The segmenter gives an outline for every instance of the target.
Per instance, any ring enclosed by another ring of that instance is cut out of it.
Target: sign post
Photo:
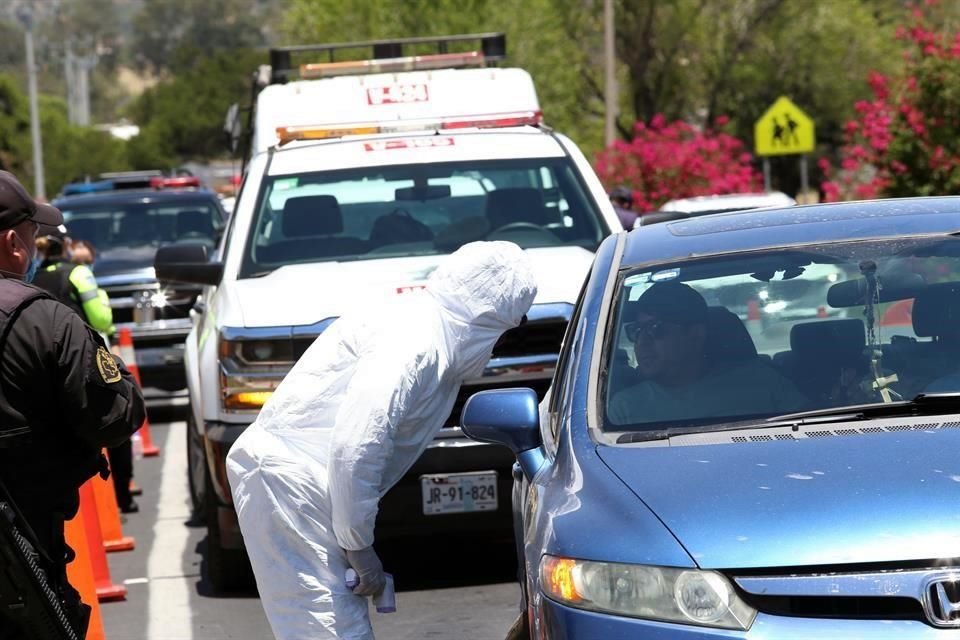
[[[808,174],[806,160],[806,154],[813,152],[815,148],[815,126],[813,120],[785,96],[780,96],[755,123],[755,153],[763,158],[763,167],[765,190],[770,191],[770,177],[769,156],[800,154],[801,192],[806,193],[808,189]]]

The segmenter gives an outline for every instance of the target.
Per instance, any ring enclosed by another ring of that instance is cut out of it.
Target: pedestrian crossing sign
[[[766,156],[811,153],[815,147],[815,129],[813,120],[809,117],[787,97],[780,96],[755,124],[755,150],[757,155]]]

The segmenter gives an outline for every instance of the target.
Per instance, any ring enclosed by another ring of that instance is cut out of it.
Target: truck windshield
[[[134,202],[74,204],[63,205],[63,213],[68,235],[74,240],[83,240],[94,244],[99,252],[140,247],[155,247],[176,242],[200,242],[212,247],[218,227],[222,225],[220,214],[210,202],[205,200],[178,200],[174,202]]]
[[[595,250],[605,234],[600,213],[568,158],[524,159],[378,167],[268,177],[263,186],[240,277],[249,277],[288,264],[446,254],[473,240],[508,240],[525,248],[573,245]]]

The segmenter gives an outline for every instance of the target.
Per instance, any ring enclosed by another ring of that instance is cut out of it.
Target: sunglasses
[[[631,342],[636,343],[640,337],[644,337],[650,340],[661,340],[668,336],[671,332],[671,327],[677,327],[677,324],[658,320],[653,320],[642,323],[636,322],[630,322],[624,323],[624,333]]]

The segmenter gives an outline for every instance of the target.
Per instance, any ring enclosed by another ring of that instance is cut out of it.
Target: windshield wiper
[[[765,423],[802,423],[810,419],[823,418],[833,418],[837,421],[844,420],[860,420],[880,417],[937,415],[952,409],[960,409],[960,392],[948,392],[946,393],[922,393],[909,400],[886,403],[875,403],[819,409],[775,416],[766,419]]]

